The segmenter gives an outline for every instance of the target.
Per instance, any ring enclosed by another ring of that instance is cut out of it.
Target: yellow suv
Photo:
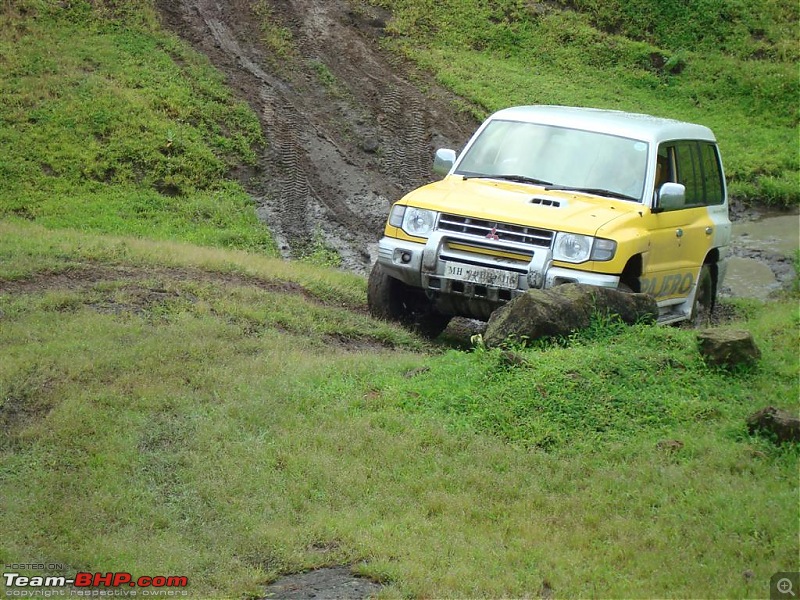
[[[487,320],[494,309],[524,292],[574,282],[651,294],[658,302],[661,324],[691,319],[711,310],[726,270],[731,229],[723,168],[715,137],[708,127],[645,115],[606,110],[553,106],[526,106],[504,109],[490,116],[471,138],[460,155],[449,149],[437,150],[433,169],[445,178],[412,191],[392,206],[369,282],[368,301],[373,316],[399,321],[430,337],[439,334],[454,315]]]

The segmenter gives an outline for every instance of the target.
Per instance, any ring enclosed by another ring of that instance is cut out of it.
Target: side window
[[[686,206],[694,206],[704,204],[703,181],[700,163],[699,150],[696,143],[687,142],[685,143],[676,144],[675,148],[676,154],[677,182],[683,184],[686,189]]]
[[[685,141],[659,147],[656,183],[656,191],[664,181],[673,181],[683,184],[686,189],[686,207],[720,204],[724,201],[724,189],[719,157],[715,145],[711,143]]]
[[[705,194],[705,205],[722,204],[724,200],[723,184],[719,158],[715,146],[709,143],[701,143],[700,148],[702,160],[702,166]]]

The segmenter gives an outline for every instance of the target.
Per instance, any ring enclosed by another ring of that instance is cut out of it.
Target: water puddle
[[[800,214],[772,213],[755,220],[734,222],[731,247],[733,255],[730,260],[721,295],[765,299],[774,291],[779,289],[791,280],[793,276],[792,258],[800,245]]]

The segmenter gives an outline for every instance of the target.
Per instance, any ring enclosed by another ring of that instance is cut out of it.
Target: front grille
[[[537,247],[550,248],[553,238],[553,232],[548,230],[505,223],[501,223],[483,219],[446,214],[442,214],[439,219],[437,229],[452,232],[477,236],[500,242],[512,242]]]
[[[440,249],[439,259],[484,267],[501,268],[522,273],[527,273],[529,264],[533,255],[533,250],[525,254],[504,252],[499,254],[496,246],[492,246],[488,243],[467,243],[461,242],[457,244],[446,242]]]

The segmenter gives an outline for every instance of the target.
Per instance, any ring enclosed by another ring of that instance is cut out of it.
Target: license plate
[[[518,273],[495,269],[462,264],[458,263],[447,262],[445,264],[444,277],[482,285],[513,289],[516,289],[518,285]]]

